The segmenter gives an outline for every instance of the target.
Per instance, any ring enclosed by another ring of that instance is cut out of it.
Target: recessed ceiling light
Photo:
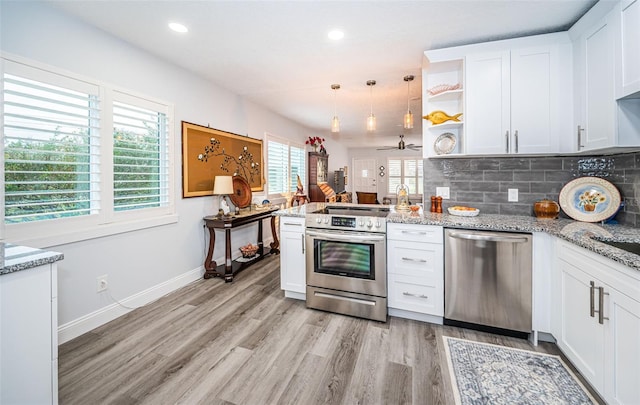
[[[184,33],[188,32],[188,28],[182,24],[174,22],[172,22],[168,24],[168,25],[170,29],[176,32],[183,33]]]
[[[343,31],[338,29],[334,29],[334,30],[329,31],[328,36],[330,39],[335,40],[339,40],[343,38],[344,37],[344,33]]]

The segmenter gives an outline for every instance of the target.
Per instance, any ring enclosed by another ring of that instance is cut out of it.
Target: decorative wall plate
[[[249,184],[243,177],[237,176],[233,176],[233,185],[234,193],[229,195],[230,198],[235,206],[239,208],[244,208],[250,205],[252,200],[252,193],[251,188]]]
[[[597,222],[605,220],[615,214],[619,207],[621,199],[619,191],[613,184],[606,180],[596,177],[582,177],[573,180],[566,184],[562,189],[559,196],[559,202],[562,209],[567,215],[576,220],[587,222]]]
[[[434,150],[438,155],[451,153],[454,149],[456,145],[457,141],[455,135],[447,132],[442,134],[435,140],[434,145]]]

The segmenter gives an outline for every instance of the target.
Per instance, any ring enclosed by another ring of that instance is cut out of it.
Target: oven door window
[[[365,243],[341,242],[316,239],[314,245],[314,272],[319,273],[374,280],[375,276],[374,245]]]

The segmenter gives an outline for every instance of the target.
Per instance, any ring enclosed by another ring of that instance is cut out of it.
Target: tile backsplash
[[[578,177],[593,176],[608,180],[619,189],[624,206],[614,218],[620,223],[635,227],[640,225],[640,152],[609,155],[546,157],[497,157],[424,159],[424,186],[425,202],[429,200],[429,195],[435,195],[436,187],[450,187],[450,199],[443,202],[445,208],[454,205],[470,205],[478,208],[485,213],[516,215],[533,215],[533,205],[536,201],[547,198],[558,202],[559,193],[566,183]],[[508,202],[508,189],[518,188],[518,202]],[[567,217],[562,211],[560,216]]]

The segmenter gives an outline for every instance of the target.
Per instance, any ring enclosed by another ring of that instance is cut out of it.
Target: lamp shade
[[[232,176],[215,176],[214,181],[213,195],[225,195],[234,193]]]

